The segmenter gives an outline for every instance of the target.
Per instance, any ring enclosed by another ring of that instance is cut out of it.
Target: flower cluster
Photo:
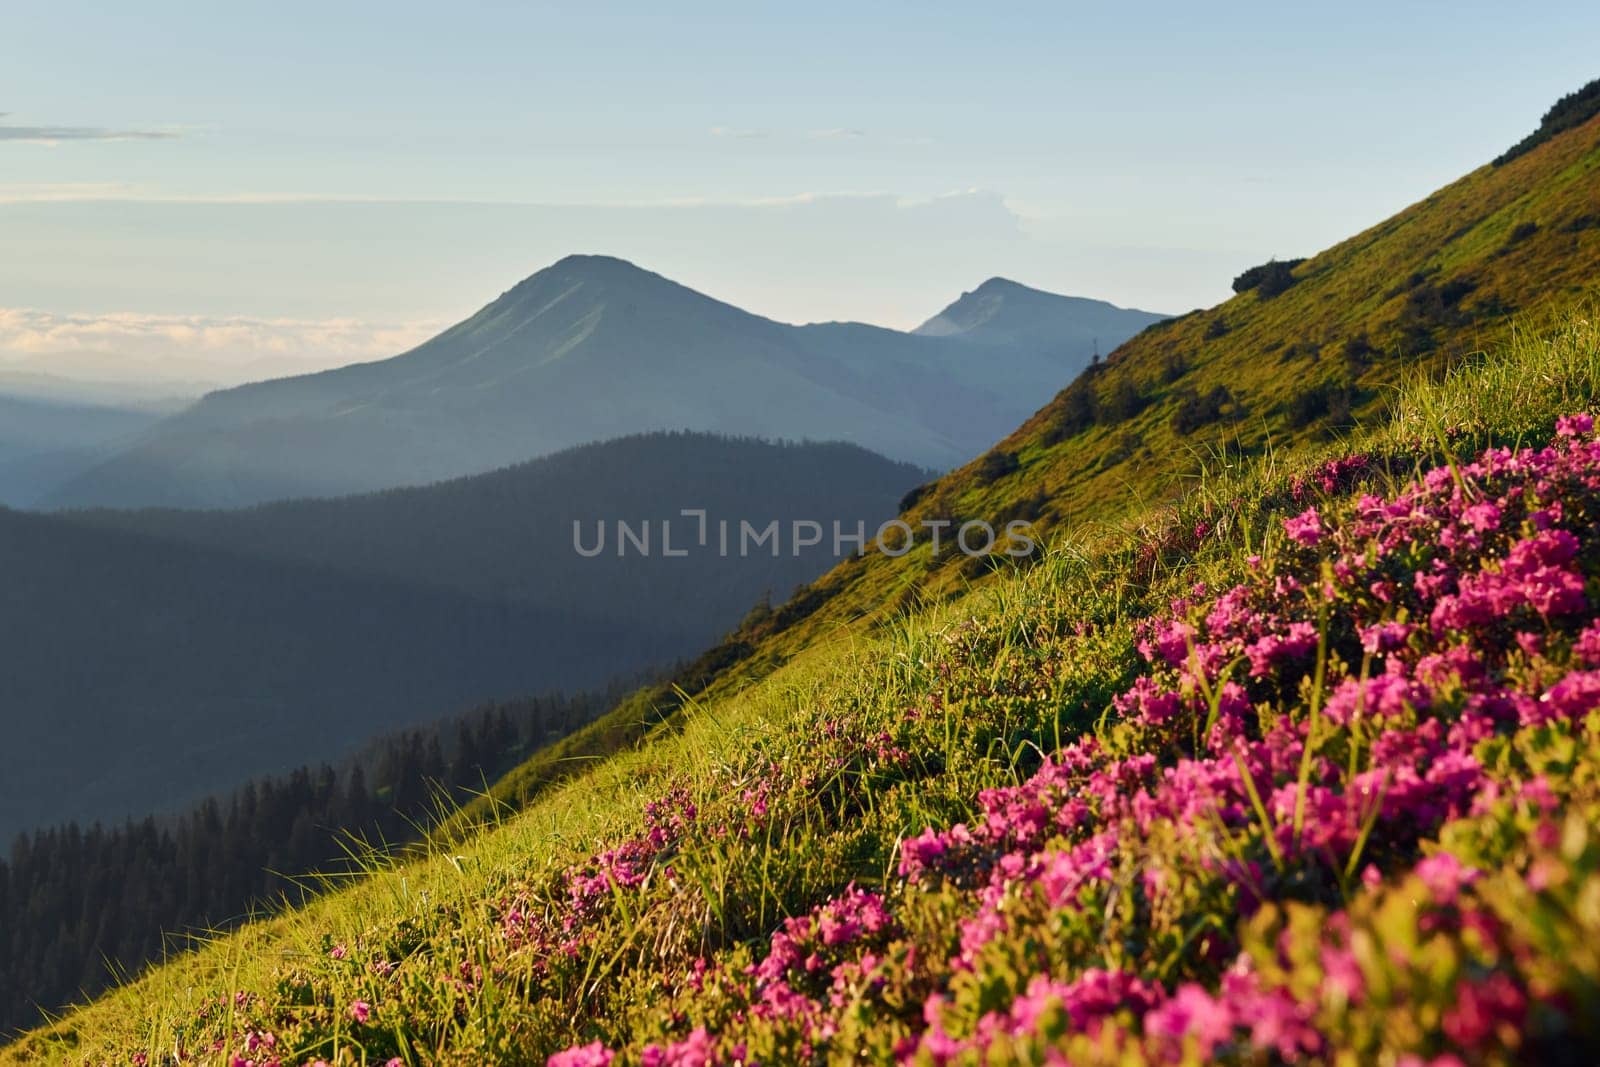
[[[1148,1062],[1267,1056],[1294,1062],[1354,1049],[1359,1058],[1386,1049],[1436,1063],[1502,1060],[1532,1046],[1536,1027],[1565,1034],[1581,1023],[1513,947],[1518,923],[1488,903],[1487,878],[1435,842],[1490,824],[1523,827],[1519,848],[1536,849],[1562,804],[1547,776],[1505,756],[1555,732],[1579,741],[1600,701],[1600,631],[1589,589],[1599,564],[1600,450],[1585,419],[1570,419],[1550,449],[1488,452],[1470,464],[1433,471],[1394,496],[1312,503],[1284,520],[1274,559],[1251,557],[1249,577],[1214,594],[1201,585],[1141,629],[1148,669],[1112,701],[1116,721],[1047,758],[1025,782],[980,793],[975,818],[910,834],[899,849],[903,892],[884,900],[856,888],[783,926],[752,973],[765,1015],[804,1013],[819,1045],[846,1031],[823,998],[796,995],[790,979],[837,975],[844,963],[822,952],[831,941],[917,929],[920,910],[955,915],[953,950],[940,960],[927,942],[909,946],[934,987],[913,1018],[895,1022],[894,1054],[904,1061],[939,1064],[989,1059]],[[1414,989],[1419,960],[1373,956],[1373,932],[1386,924],[1437,943],[1459,966],[1445,989]],[[731,1055],[763,1015],[761,1010],[733,1016],[700,1063]],[[1327,493],[1367,474],[1364,457],[1320,471],[1309,481]],[[1372,1020],[1408,1010],[1419,1019],[1440,1002],[1436,1031],[1386,1030]],[[1545,866],[1507,875],[1522,892],[1573,874],[1546,854]],[[1170,938],[1174,919],[1202,930],[1158,957],[1115,947]]]

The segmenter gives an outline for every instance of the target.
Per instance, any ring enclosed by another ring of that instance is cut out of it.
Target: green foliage
[[[988,453],[981,459],[977,473],[980,480],[987,484],[995,482],[1018,471],[1021,466],[1016,453],[996,450]]]
[[[1186,437],[1200,429],[1225,418],[1239,418],[1243,414],[1231,393],[1225,385],[1218,385],[1203,396],[1190,387],[1179,393],[1179,405],[1172,417],[1171,426],[1174,433]]]
[[[1282,261],[1272,260],[1264,264],[1246,270],[1233,280],[1232,289],[1238,295],[1255,289],[1264,300],[1275,297],[1285,292],[1299,280],[1292,274],[1295,268],[1306,262],[1304,257]],[[1223,323],[1221,330],[1216,336],[1226,331],[1226,325],[1220,317],[1212,324]]]
[[[1600,113],[1600,79],[1595,79],[1579,89],[1560,98],[1544,115],[1538,128],[1493,160],[1494,166],[1499,167],[1526,154],[1565,131],[1581,126]]]
[[[1319,382],[1293,394],[1288,403],[1285,414],[1289,425],[1295,429],[1303,429],[1326,419],[1333,428],[1348,428],[1359,399],[1359,392],[1349,383]]]

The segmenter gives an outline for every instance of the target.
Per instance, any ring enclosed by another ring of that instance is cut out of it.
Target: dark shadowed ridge
[[[927,472],[841,444],[784,445],[686,434],[655,434],[585,446],[508,469],[425,487],[336,499],[293,501],[234,511],[91,511],[41,515],[0,510],[0,642],[7,664],[0,676],[0,840],[27,826],[69,818],[114,818],[178,805],[248,777],[339,754],[373,736],[494,698],[592,686],[691,654],[733,627],[767,591],[779,599],[833,562],[832,540],[796,555],[787,539],[781,553],[662,555],[660,520],[673,518],[680,547],[694,531],[679,509],[705,507],[709,519],[876,527]],[[652,526],[654,554],[616,552],[615,519]],[[601,520],[613,525],[606,553],[585,559],[573,549],[573,522],[585,523],[585,545]]]

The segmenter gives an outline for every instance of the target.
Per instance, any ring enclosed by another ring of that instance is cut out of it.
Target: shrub
[[[1539,225],[1532,221],[1525,221],[1517,225],[1511,232],[1507,244],[1516,244],[1534,235],[1539,229]]]
[[[1086,431],[1096,424],[1099,411],[1098,396],[1091,377],[1087,372],[1066,388],[1059,396],[1058,404],[1059,410],[1045,435],[1045,444],[1051,445]]]
[[[1187,358],[1180,352],[1170,352],[1165,356],[1162,367],[1162,377],[1164,382],[1169,384],[1175,382],[1186,374],[1190,368]]]
[[[1306,261],[1304,257],[1284,261],[1270,260],[1266,263],[1246,270],[1234,279],[1232,286],[1234,293],[1243,293],[1255,288],[1262,298],[1270,298],[1280,294],[1294,285],[1297,280],[1291,271]]]
[[[1455,278],[1441,285],[1426,281],[1410,289],[1395,324],[1402,348],[1412,352],[1432,351],[1437,346],[1432,331],[1437,327],[1462,325],[1466,318],[1459,306],[1463,299],[1477,288],[1477,282],[1467,278]]]
[[[1285,415],[1292,428],[1302,429],[1320,421],[1327,420],[1335,427],[1349,424],[1351,413],[1361,398],[1352,383],[1337,383],[1324,381],[1311,386],[1291,396],[1285,408]]]
[[[983,456],[978,465],[977,476],[985,484],[990,484],[1019,470],[1021,465],[1015,452],[996,450],[992,450]]]
[[[1125,432],[1119,435],[1116,447],[1105,454],[1102,458],[1098,469],[1103,471],[1111,468],[1133,457],[1138,450],[1143,447],[1143,438],[1141,434],[1134,432]]]
[[[936,483],[930,482],[918,486],[906,492],[899,502],[898,509],[901,514],[907,512],[928,496]]]
[[[1193,389],[1186,389],[1180,395],[1179,406],[1172,416],[1171,427],[1175,433],[1185,436],[1226,416],[1237,417],[1240,409],[1230,391],[1224,386],[1219,385],[1203,396]]]
[[[1103,404],[1104,412],[1111,422],[1121,422],[1136,416],[1147,406],[1148,400],[1137,389],[1133,383],[1124,378],[1114,384]]]
[[[1226,335],[1229,329],[1227,322],[1223,317],[1217,316],[1208,323],[1203,333],[1203,339],[1208,340],[1214,340]]]
[[[1305,359],[1315,362],[1320,356],[1320,345],[1308,339],[1301,339],[1283,347],[1279,358],[1279,362],[1287,362],[1299,359]]]
[[[1373,362],[1379,354],[1370,342],[1367,334],[1363,333],[1356,336],[1347,338],[1341,347],[1341,355],[1346,367],[1352,378],[1359,376],[1361,372]]]
[[[1494,160],[1493,165],[1497,167],[1518,158],[1561,133],[1583,124],[1600,112],[1600,79],[1596,79],[1574,92],[1562,97],[1545,113],[1538,128]]]

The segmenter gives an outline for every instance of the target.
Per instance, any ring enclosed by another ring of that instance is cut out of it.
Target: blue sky
[[[1599,74],[1600,5],[1347,4],[1304,11],[1293,5],[868,4],[180,4],[10,4],[0,53],[0,357],[66,364],[92,350],[134,366],[290,368],[372,356],[472,311],[523,276],[571,251],[615,253],[755,311],[792,321],[850,318],[908,327],[990,275],[1167,312],[1219,301],[1236,271],[1270,256],[1309,254],[1378,220],[1483,162],[1530,130],[1553,100]]]

